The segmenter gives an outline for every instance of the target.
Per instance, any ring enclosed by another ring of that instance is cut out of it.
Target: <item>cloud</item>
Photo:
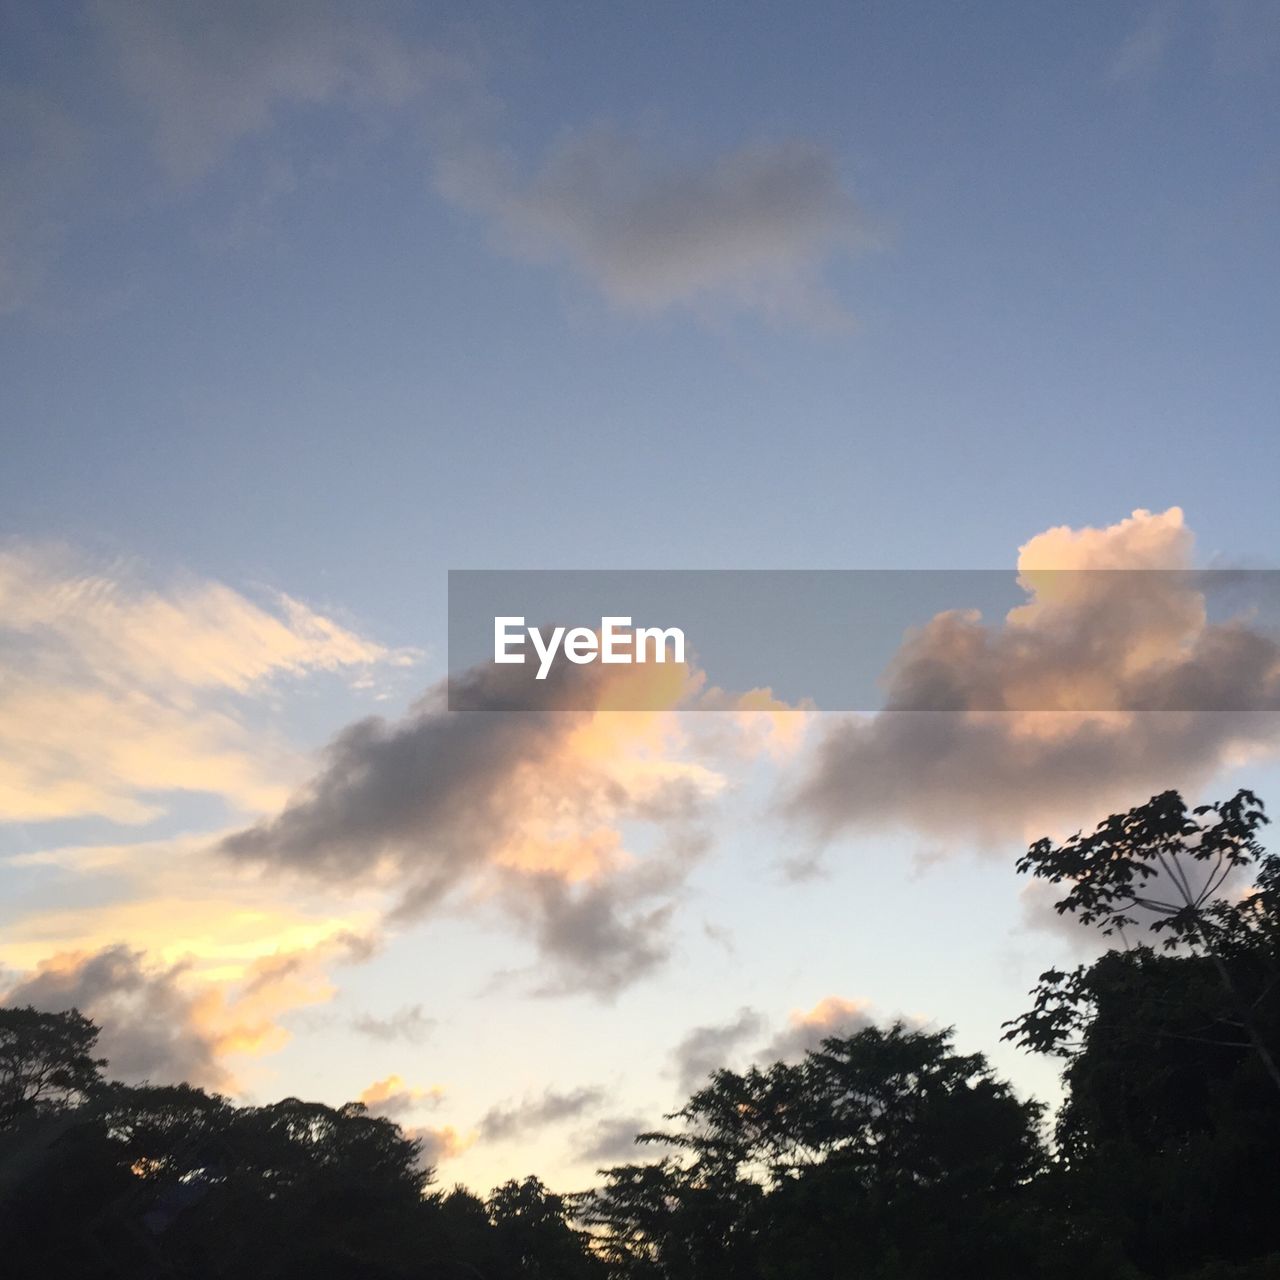
[[[247,0],[189,1],[160,5],[143,0],[98,0],[91,9],[123,86],[144,109],[151,125],[155,154],[166,173],[178,183],[203,177],[242,140],[268,133],[287,111],[338,104],[349,110],[395,107],[419,95],[449,65],[434,49],[400,38],[382,18],[390,16],[389,8],[376,2],[356,9],[325,0],[276,0],[265,6]]]
[[[784,811],[825,840],[844,830],[908,826],[940,842],[1020,840],[1081,823],[1170,787],[1198,787],[1219,770],[1275,748],[1280,724],[1280,645],[1241,618],[1211,622],[1200,580],[1193,574],[1059,573],[1063,570],[1188,569],[1193,539],[1178,507],[1157,515],[1143,510],[1108,528],[1053,528],[1022,546],[1017,567],[1029,600],[998,623],[986,623],[974,612],[941,613],[906,637],[886,675],[886,709],[876,715],[834,717],[783,803]]]
[[[219,1062],[213,1035],[199,1024],[195,997],[182,987],[183,966],[146,968],[143,955],[121,944],[92,955],[77,953],[60,955],[41,965],[37,972],[6,992],[3,1003],[10,1006],[32,1005],[48,1011],[62,1011],[75,1007],[94,1019],[102,1028],[98,1049],[108,1060],[110,1076],[132,1082],[175,1083],[185,1081],[212,1088],[226,1088],[230,1078]]]
[[[727,1066],[731,1052],[763,1029],[763,1018],[754,1010],[744,1006],[733,1021],[721,1024],[695,1027],[680,1041],[673,1054],[678,1086],[683,1096],[703,1086],[712,1072]]]
[[[340,934],[302,952],[266,954],[245,965],[236,981],[219,981],[200,975],[191,959],[168,963],[149,958],[143,951],[118,943],[94,952],[62,952],[43,961],[5,992],[0,1003],[10,1006],[29,1005],[55,1012],[77,1007],[101,1026],[99,1049],[108,1060],[108,1075],[128,1082],[189,1083],[230,1093],[241,1087],[225,1059],[274,1053],[288,1041],[289,1033],[279,1020],[286,1012],[330,999],[334,991],[323,971],[328,963],[364,957],[363,940]]]
[[[404,7],[391,0],[371,0],[357,8],[334,0],[180,0],[162,5],[143,0],[89,0],[75,23],[35,9],[5,32],[13,45],[10,80],[0,84],[0,315],[38,307],[46,319],[62,320],[67,282],[47,279],[68,237],[105,219],[138,218],[155,203],[151,169],[159,169],[163,194],[170,199],[223,170],[235,175],[225,227],[197,229],[198,240],[231,248],[269,224],[272,204],[291,195],[302,178],[329,169],[353,130],[363,141],[384,136],[405,116],[418,134],[432,109],[432,89],[464,85],[469,75],[464,57],[409,34]],[[114,309],[127,300],[133,285],[125,283],[96,300],[80,299],[74,314]]]
[[[765,1029],[765,1018],[756,1010],[744,1005],[731,1021],[692,1028],[672,1052],[672,1061],[681,1095],[690,1095],[707,1084],[708,1079],[715,1071],[728,1068],[740,1049]],[[869,1001],[827,996],[810,1010],[792,1012],[785,1027],[774,1035],[761,1049],[749,1056],[755,1062],[765,1066],[779,1060],[794,1061],[827,1038],[851,1035],[874,1022]]]
[[[138,213],[120,206],[121,170],[131,174],[130,188],[144,190],[147,162],[154,162],[170,197],[229,172],[237,185],[224,225],[196,232],[206,245],[234,246],[270,224],[273,203],[293,196],[311,172],[330,168],[348,134],[431,147],[437,191],[487,222],[501,251],[520,258],[565,266],[619,308],[646,315],[679,306],[704,313],[745,312],[826,329],[846,329],[851,319],[830,283],[832,265],[869,246],[874,237],[829,148],[804,138],[753,142],[713,154],[681,149],[679,144],[602,125],[567,132],[534,166],[522,165],[485,139],[490,121],[504,110],[481,83],[476,67],[486,59],[463,46],[456,27],[421,38],[422,23],[397,3],[340,4],[338,0],[176,0],[90,0],[83,48],[52,27],[22,51],[39,64],[56,49],[60,67],[76,68],[66,106],[19,86],[4,106],[16,147],[13,188],[0,205],[0,311],[20,308],[38,288],[44,259],[55,256],[67,223]]]
[[[462,1136],[451,1126],[432,1127],[420,1126],[404,1129],[405,1136],[421,1143],[421,1165],[434,1168],[444,1161],[459,1156],[474,1144],[474,1135]]]
[[[361,1014],[351,1020],[351,1025],[354,1030],[373,1039],[385,1042],[401,1041],[412,1044],[419,1044],[428,1038],[437,1022],[425,1014],[420,1003],[400,1009],[385,1017],[378,1017],[371,1014]]]
[[[495,1142],[507,1141],[552,1124],[576,1117],[597,1107],[605,1098],[604,1090],[596,1087],[582,1087],[566,1092],[558,1092],[550,1088],[537,1098],[526,1098],[521,1103],[492,1107],[480,1120],[478,1127],[480,1137],[486,1141]]]
[[[444,1090],[438,1086],[422,1089],[409,1086],[399,1075],[392,1074],[384,1079],[373,1083],[361,1093],[358,1100],[373,1114],[393,1119],[397,1119],[415,1110],[438,1107],[443,1100]]]
[[[752,144],[711,157],[677,156],[670,147],[605,126],[565,136],[534,173],[522,177],[510,158],[493,149],[473,147],[446,152],[438,163],[437,184],[446,197],[491,219],[499,246],[524,259],[565,264],[618,307],[644,313],[668,308],[712,305],[826,326],[843,327],[850,319],[823,280],[829,262],[870,244],[869,224],[843,183],[835,157],[822,146],[802,140]]]
[[[1146,84],[1158,75],[1172,72],[1186,74],[1207,70],[1221,77],[1250,76],[1267,72],[1280,54],[1280,14],[1270,0],[1213,0],[1204,4],[1186,4],[1176,0],[1153,0],[1116,50],[1106,70],[1113,82]]]
[[[143,822],[161,813],[163,792],[187,790],[215,793],[249,813],[274,808],[282,801],[294,762],[284,746],[251,734],[244,721],[244,699],[285,681],[343,671],[358,679],[379,663],[408,664],[413,655],[392,652],[285,595],[260,605],[219,582],[190,578],[163,586],[148,581],[129,563],[94,566],[66,549],[10,544],[0,548],[0,785],[0,821],[35,821],[94,814],[125,823]]]
[[[98,952],[124,939],[154,962],[169,965],[185,963],[194,978],[219,982],[243,981],[255,964],[299,967],[301,955],[326,949],[345,962],[367,958],[375,944],[378,896],[349,893],[339,907],[320,892],[307,893],[209,855],[207,834],[125,844],[75,845],[13,856],[3,861],[6,877],[24,908],[4,923],[4,958],[19,969],[33,969],[54,952]]]
[[[1115,82],[1145,81],[1155,74],[1164,63],[1175,34],[1175,6],[1167,1],[1150,7],[1139,24],[1124,40],[1112,59],[1108,69],[1108,77]]]
[[[587,1133],[579,1135],[576,1153],[578,1159],[608,1166],[617,1163],[642,1163],[675,1149],[666,1143],[637,1143],[637,1134],[653,1131],[655,1127],[650,1119],[637,1115],[627,1115],[603,1120]]]
[[[869,1001],[851,1000],[829,995],[808,1011],[795,1011],[790,1015],[787,1027],[776,1035],[757,1055],[758,1060],[766,1064],[778,1061],[797,1061],[808,1051],[818,1048],[824,1039],[851,1036],[874,1023]]]
[[[221,840],[221,852],[240,863],[287,870],[332,886],[378,883],[398,894],[394,920],[417,919],[453,898],[495,903],[531,930],[544,959],[541,990],[587,990],[606,997],[663,961],[674,903],[689,867],[706,846],[700,825],[708,801],[724,782],[720,775],[682,754],[683,731],[672,712],[624,713],[562,709],[582,705],[581,682],[588,681],[597,707],[636,669],[577,667],[555,677],[547,704],[537,711],[507,712],[523,668],[491,668],[472,676],[467,711],[449,710],[443,687],[435,689],[401,722],[369,718],[347,728],[326,748],[318,774],[275,817]],[[646,830],[655,838],[642,857],[623,846],[624,822]],[[685,686],[679,681],[670,694],[677,703]]]

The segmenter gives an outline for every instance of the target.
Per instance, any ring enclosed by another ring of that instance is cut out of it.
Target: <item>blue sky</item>
[[[192,867],[163,908],[228,872],[215,841],[278,810],[317,768],[309,754],[363,714],[398,717],[444,672],[445,572],[453,567],[1005,567],[1042,530],[1118,527],[1132,511],[1183,508],[1195,549],[1169,524],[1110,537],[1139,557],[1272,564],[1276,537],[1280,16],[1265,2],[1134,4],[537,5],[114,3],[4,4],[0,111],[0,521],[12,593],[0,618],[15,758],[24,760],[0,833],[12,893],[0,953],[17,982],[43,957],[127,943],[155,990],[244,981],[243,966],[310,947],[314,986],[250,1015],[283,1028],[225,1070],[246,1095],[309,1091],[337,1102],[392,1074],[447,1094],[404,1115],[475,1142],[443,1171],[478,1182],[533,1167],[569,1183],[590,1173],[560,1134],[529,1126],[522,1144],[486,1143],[479,1117],[496,1104],[590,1084],[608,1096],[576,1118],[581,1130],[670,1105],[669,1054],[689,1031],[759,1010],[759,1043],[828,996],[958,1025],[964,1043],[987,1048],[1062,938],[1026,929],[1011,866],[1019,835],[955,831],[949,856],[922,871],[917,855],[940,838],[909,813],[839,831],[817,881],[787,881],[777,851],[808,839],[768,817],[806,754],[721,757],[685,740],[661,750],[723,776],[705,853],[682,870],[667,963],[610,996],[543,997],[500,975],[544,962],[528,921],[491,887],[464,882],[450,908],[386,925],[388,882],[338,886],[296,872],[225,888],[219,912],[248,896],[275,923],[226,959],[216,911],[181,944],[208,953],[177,973],[179,945],[108,908],[140,897],[158,865]],[[1268,742],[1214,741],[1171,762],[1169,784],[1219,787],[1269,776]],[[136,758],[95,764],[20,718],[48,707],[146,739]],[[420,1042],[352,1030],[359,1004],[435,1020]],[[229,1031],[201,1005],[202,1063],[234,1059]],[[1001,1066],[1043,1093],[1052,1071],[999,1049]],[[376,955],[336,953],[339,924],[379,935]],[[668,836],[613,814],[631,849]],[[1090,821],[1100,797],[1083,786],[1077,822]]]

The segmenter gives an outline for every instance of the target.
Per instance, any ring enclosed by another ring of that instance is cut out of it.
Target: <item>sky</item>
[[[1276,650],[1248,619],[1224,626],[1184,584],[1157,608],[1133,609],[1101,587],[1058,598],[1033,576],[1041,568],[1275,567],[1280,238],[1280,10],[1262,0],[1189,3],[518,4],[5,2],[0,17],[0,983],[4,1000],[88,1009],[121,1079],[191,1080],[243,1100],[358,1098],[420,1135],[442,1182],[487,1187],[532,1170],[563,1190],[585,1186],[716,1066],[765,1061],[875,1019],[951,1027],[1026,1092],[1054,1100],[1055,1070],[998,1040],[1042,969],[1092,952],[1012,870],[1028,839],[1075,830],[1173,785],[1207,798],[1246,784],[1275,797],[1280,719],[1215,706],[1229,687],[1276,707]],[[1057,712],[834,715],[688,667],[660,686],[644,714],[609,711],[612,675],[561,712],[456,716],[443,704],[449,569],[1022,569],[1026,601],[1008,617],[922,619],[901,654],[940,662],[962,695],[1030,688]],[[1216,693],[1174,712],[1081,714],[1074,690],[1123,691],[1170,664],[1190,663]]]

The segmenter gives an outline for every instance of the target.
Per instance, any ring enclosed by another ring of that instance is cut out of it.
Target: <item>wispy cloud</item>
[[[339,104],[354,110],[397,106],[415,97],[445,69],[445,60],[431,47],[412,42],[394,31],[392,7],[374,1],[357,9],[324,0],[278,0],[267,6],[242,2],[155,4],[142,0],[98,0],[91,8],[123,85],[147,113],[157,158],[170,178],[183,183],[205,176],[242,140],[268,133],[287,110]]]
[[[411,1044],[420,1044],[429,1037],[436,1025],[436,1021],[425,1014],[420,1003],[402,1008],[387,1016],[378,1016],[366,1013],[357,1016],[351,1020],[351,1027],[361,1034],[382,1042],[394,1042],[399,1041]]]
[[[66,549],[12,545],[0,549],[0,782],[0,820],[30,821],[93,814],[128,823],[145,821],[163,810],[163,792],[193,790],[219,795],[241,810],[257,811],[278,806],[296,763],[283,743],[249,733],[237,698],[285,680],[344,671],[356,680],[379,664],[410,661],[284,595],[259,604],[219,582],[193,579],[158,585],[129,563],[94,565]]]
[[[523,174],[515,161],[498,149],[473,146],[444,153],[437,167],[437,185],[448,198],[491,219],[498,246],[528,260],[563,264],[595,287],[614,305],[641,313],[674,307],[745,310],[777,319],[840,328],[851,319],[826,282],[827,265],[872,243],[870,225],[843,180],[835,155],[806,140],[752,144],[714,155],[682,155],[678,146],[603,126],[564,137],[533,173]]]
[[[1116,82],[1140,81],[1150,78],[1162,67],[1173,39],[1178,17],[1178,6],[1171,0],[1161,0],[1149,8],[1115,53],[1108,68],[1109,77]]]
[[[492,1108],[480,1120],[478,1127],[480,1137],[489,1142],[507,1141],[556,1123],[575,1118],[598,1107],[605,1099],[605,1091],[596,1087],[583,1087],[563,1092],[549,1089],[539,1096]]]

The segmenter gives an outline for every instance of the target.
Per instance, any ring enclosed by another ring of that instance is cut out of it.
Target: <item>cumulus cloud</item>
[[[805,140],[753,144],[709,157],[679,157],[672,148],[604,126],[564,137],[534,173],[522,176],[513,161],[496,150],[473,147],[444,154],[436,178],[445,196],[492,219],[499,245],[522,258],[564,264],[598,288],[615,306],[650,313],[674,306],[718,305],[829,326],[845,325],[849,318],[822,280],[829,262],[871,242],[867,221],[842,180],[836,158],[827,149]]]
[[[351,1025],[354,1030],[375,1040],[386,1042],[400,1041],[411,1044],[420,1044],[429,1037],[437,1022],[425,1014],[420,1003],[400,1009],[385,1017],[380,1017],[367,1013],[359,1015],[351,1020]]]
[[[518,1103],[494,1106],[481,1119],[478,1126],[479,1136],[487,1141],[507,1141],[552,1124],[577,1117],[599,1106],[605,1097],[604,1091],[597,1087],[581,1087],[564,1093],[550,1088],[540,1096],[526,1099]]]
[[[60,1011],[76,1007],[100,1025],[99,1051],[108,1059],[108,1075],[127,1082],[190,1083],[233,1093],[239,1086],[226,1060],[228,1056],[265,1054],[283,1046],[289,1035],[278,1019],[285,1012],[329,999],[333,990],[323,975],[322,962],[360,950],[357,940],[336,938],[323,945],[293,956],[267,955],[247,966],[239,982],[219,983],[195,977],[190,962],[152,963],[143,952],[118,943],[94,953],[70,952],[51,956],[4,993],[2,1004]]]
[[[359,679],[380,663],[411,661],[411,655],[391,652],[286,595],[259,604],[219,582],[193,579],[158,586],[130,564],[92,565],[65,549],[12,544],[0,548],[0,800],[0,820],[32,821],[95,814],[125,823],[144,822],[163,810],[157,796],[167,791],[196,790],[220,795],[250,813],[278,806],[294,764],[285,748],[248,732],[240,700],[277,682],[325,672],[346,672]]]
[[[734,1019],[726,1023],[700,1026],[691,1029],[679,1043],[673,1053],[673,1060],[678,1086],[682,1094],[688,1094],[703,1086],[711,1073],[728,1065],[732,1053],[746,1041],[760,1033],[764,1024],[760,1013],[748,1007],[742,1007]]]
[[[449,709],[444,688],[437,688],[397,724],[373,717],[346,728],[326,749],[319,773],[277,816],[223,839],[222,852],[239,862],[288,870],[333,885],[376,882],[395,888],[397,920],[419,918],[452,896],[497,903],[531,930],[545,963],[540,990],[581,989],[608,996],[662,961],[676,897],[689,867],[704,847],[701,823],[708,800],[724,782],[716,772],[682,754],[683,731],[671,710],[637,713],[563,709],[583,705],[581,682],[589,683],[596,707],[607,702],[615,683],[641,668],[567,667],[548,684],[548,700],[539,710],[510,713],[514,683],[529,678],[522,668],[492,668],[472,675],[463,711]],[[652,834],[652,847],[637,855],[624,846],[621,828],[627,822]],[[671,693],[678,704],[682,684]]]
[[[788,1025],[774,1036],[757,1056],[761,1062],[796,1061],[809,1051],[818,1048],[824,1039],[850,1037],[874,1023],[869,1001],[851,1000],[836,996],[827,996],[808,1011],[795,1011],[789,1016]]]
[[[886,675],[887,705],[878,715],[835,717],[787,798],[785,809],[825,839],[842,830],[909,826],[941,842],[1035,837],[1138,802],[1169,786],[1197,788],[1218,770],[1275,748],[1280,723],[1280,645],[1245,619],[1210,620],[1202,582],[1194,573],[1138,574],[1079,570],[1190,570],[1193,538],[1178,508],[1157,514],[1142,510],[1108,528],[1054,528],[1030,540],[1019,552],[1019,580],[1029,598],[999,622],[988,623],[974,612],[941,613],[906,637]]]

